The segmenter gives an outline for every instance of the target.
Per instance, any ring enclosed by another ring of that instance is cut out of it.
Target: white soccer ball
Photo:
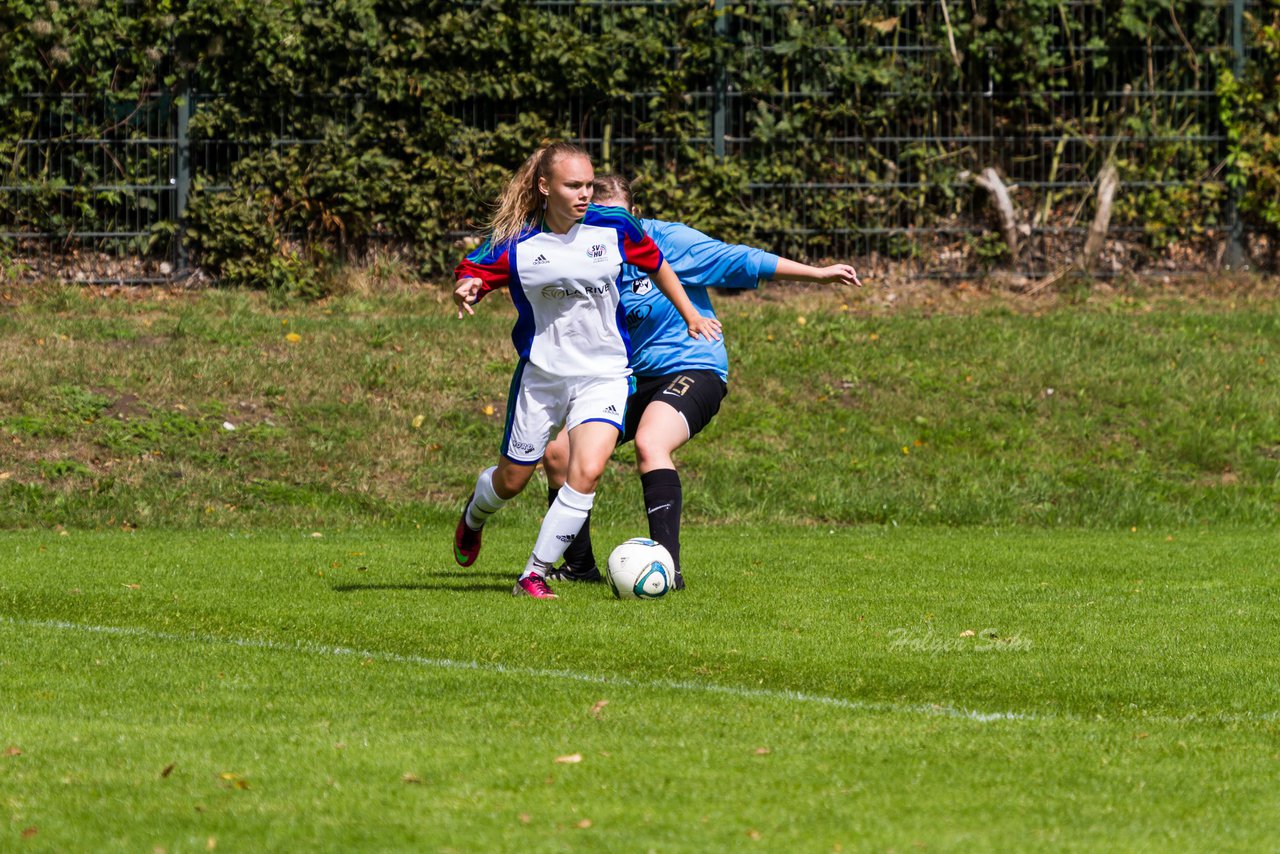
[[[607,562],[606,580],[615,597],[622,599],[656,599],[665,595],[672,586],[674,579],[674,563],[668,550],[656,541],[645,538],[633,538],[617,546],[610,555]]]

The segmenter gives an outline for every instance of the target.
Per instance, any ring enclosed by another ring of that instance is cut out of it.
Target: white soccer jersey
[[[564,235],[528,228],[512,242],[498,246],[486,244],[467,257],[455,272],[459,278],[474,276],[485,281],[480,295],[498,287],[509,286],[518,314],[511,338],[520,356],[548,374],[556,376],[628,377],[630,344],[620,300],[619,280],[624,262],[653,274],[662,265],[662,255],[635,218],[620,208],[590,206],[584,217]]]

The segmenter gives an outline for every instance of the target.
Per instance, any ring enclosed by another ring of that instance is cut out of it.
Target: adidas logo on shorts
[[[604,409],[606,413],[614,414],[614,415],[618,414],[615,406],[611,405]]]
[[[535,265],[540,265],[549,263],[549,259],[545,255],[541,254],[532,262],[534,266]]]

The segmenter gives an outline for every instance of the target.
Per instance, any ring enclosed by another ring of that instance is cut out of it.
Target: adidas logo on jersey
[[[540,254],[532,263],[535,265],[540,265],[549,263],[549,259],[544,255]]]

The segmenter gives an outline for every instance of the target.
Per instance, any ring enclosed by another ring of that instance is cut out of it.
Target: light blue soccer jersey
[[[712,370],[727,382],[728,362],[724,340],[713,341],[689,336],[688,327],[675,308],[645,273],[630,265],[624,265],[621,277],[621,304],[632,345],[631,367],[636,376],[660,376],[683,370]],[[771,278],[777,270],[778,256],[753,247],[722,243],[684,224],[642,218],[643,230],[652,238],[680,280],[694,306],[702,316],[716,317],[707,288],[756,288],[760,279]]]

